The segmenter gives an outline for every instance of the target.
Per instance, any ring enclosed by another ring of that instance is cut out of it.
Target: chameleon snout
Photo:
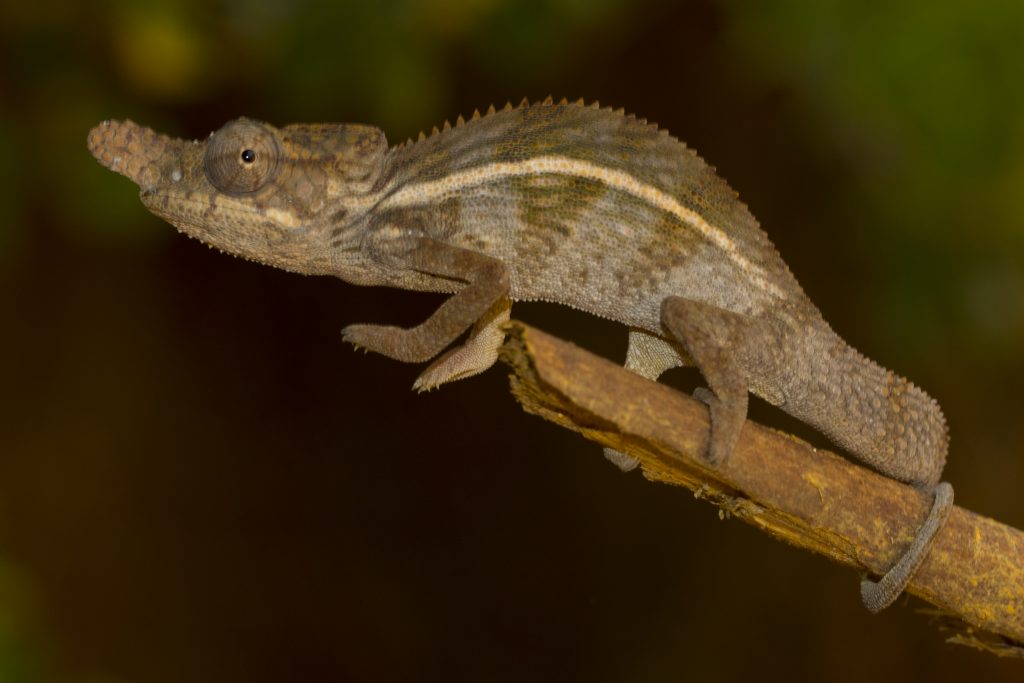
[[[90,151],[101,164],[135,182],[143,191],[152,190],[161,182],[181,180],[182,172],[180,161],[183,141],[167,137],[129,120],[120,121],[107,120],[93,128],[88,135],[87,144]]]

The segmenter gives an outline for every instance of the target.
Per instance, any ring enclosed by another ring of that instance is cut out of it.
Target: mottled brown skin
[[[697,394],[710,406],[712,431],[708,461],[718,464],[731,453],[746,417],[749,391],[822,431],[856,457],[889,476],[938,492],[931,516],[906,556],[879,584],[863,583],[865,603],[872,609],[884,607],[900,593],[926,552],[951,503],[951,487],[938,483],[947,453],[947,427],[937,403],[914,385],[858,354],[835,334],[805,295],[748,209],[701,158],[656,126],[609,109],[552,101],[494,111],[391,149],[379,128],[345,124],[291,125],[280,129],[244,118],[231,122],[202,143],[172,139],[130,122],[104,122],[89,134],[89,148],[101,163],[138,183],[145,206],[187,234],[232,254],[299,273],[333,275],[352,283],[454,293],[427,321],[412,329],[352,324],[342,334],[351,343],[409,363],[436,359],[416,381],[422,390],[483,371],[495,361],[512,300],[549,300],[621,322],[631,330],[626,368],[652,379],[678,364],[697,365],[709,386]],[[626,470],[636,461],[611,450],[606,455]],[[467,328],[473,328],[467,343],[441,354]]]

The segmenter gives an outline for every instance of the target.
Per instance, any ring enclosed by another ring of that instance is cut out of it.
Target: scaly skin
[[[889,476],[929,489],[937,484],[945,461],[948,437],[940,408],[923,390],[858,354],[833,332],[807,297],[747,208],[699,157],[666,132],[620,111],[552,101],[494,111],[391,149],[378,128],[348,124],[291,125],[280,129],[243,118],[230,123],[202,143],[172,139],[130,122],[104,122],[89,134],[89,148],[101,163],[138,183],[145,206],[186,233],[226,252],[298,273],[333,275],[350,282],[454,293],[425,323],[409,330],[377,325],[351,325],[343,331],[347,341],[403,361],[420,362],[436,357],[470,326],[469,341],[441,355],[420,376],[415,387],[426,389],[483,371],[495,361],[512,300],[546,300],[574,307],[626,324],[631,332],[626,368],[653,379],[672,366],[694,364],[710,385],[700,394],[712,411],[711,463],[722,462],[732,451],[746,416],[748,392],[752,392],[820,430],[856,457]],[[882,588],[865,588],[865,603],[879,609],[897,596],[924,555],[952,499],[943,488],[923,534]],[[611,450],[606,454],[626,470],[636,462]]]

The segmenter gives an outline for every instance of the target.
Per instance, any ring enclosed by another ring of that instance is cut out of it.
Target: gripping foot
[[[911,546],[897,562],[878,582],[865,579],[861,581],[861,595],[864,606],[872,613],[876,613],[887,607],[899,597],[928,554],[937,532],[943,525],[953,505],[953,488],[948,482],[941,482],[933,489],[934,501],[928,516],[918,532]]]

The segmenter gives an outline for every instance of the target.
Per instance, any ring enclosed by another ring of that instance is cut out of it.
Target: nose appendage
[[[171,157],[178,157],[182,142],[157,133],[149,128],[136,124],[130,120],[120,121],[107,120],[90,130],[87,141],[89,150],[102,165],[132,180],[143,190],[152,189],[160,182],[162,173]]]

